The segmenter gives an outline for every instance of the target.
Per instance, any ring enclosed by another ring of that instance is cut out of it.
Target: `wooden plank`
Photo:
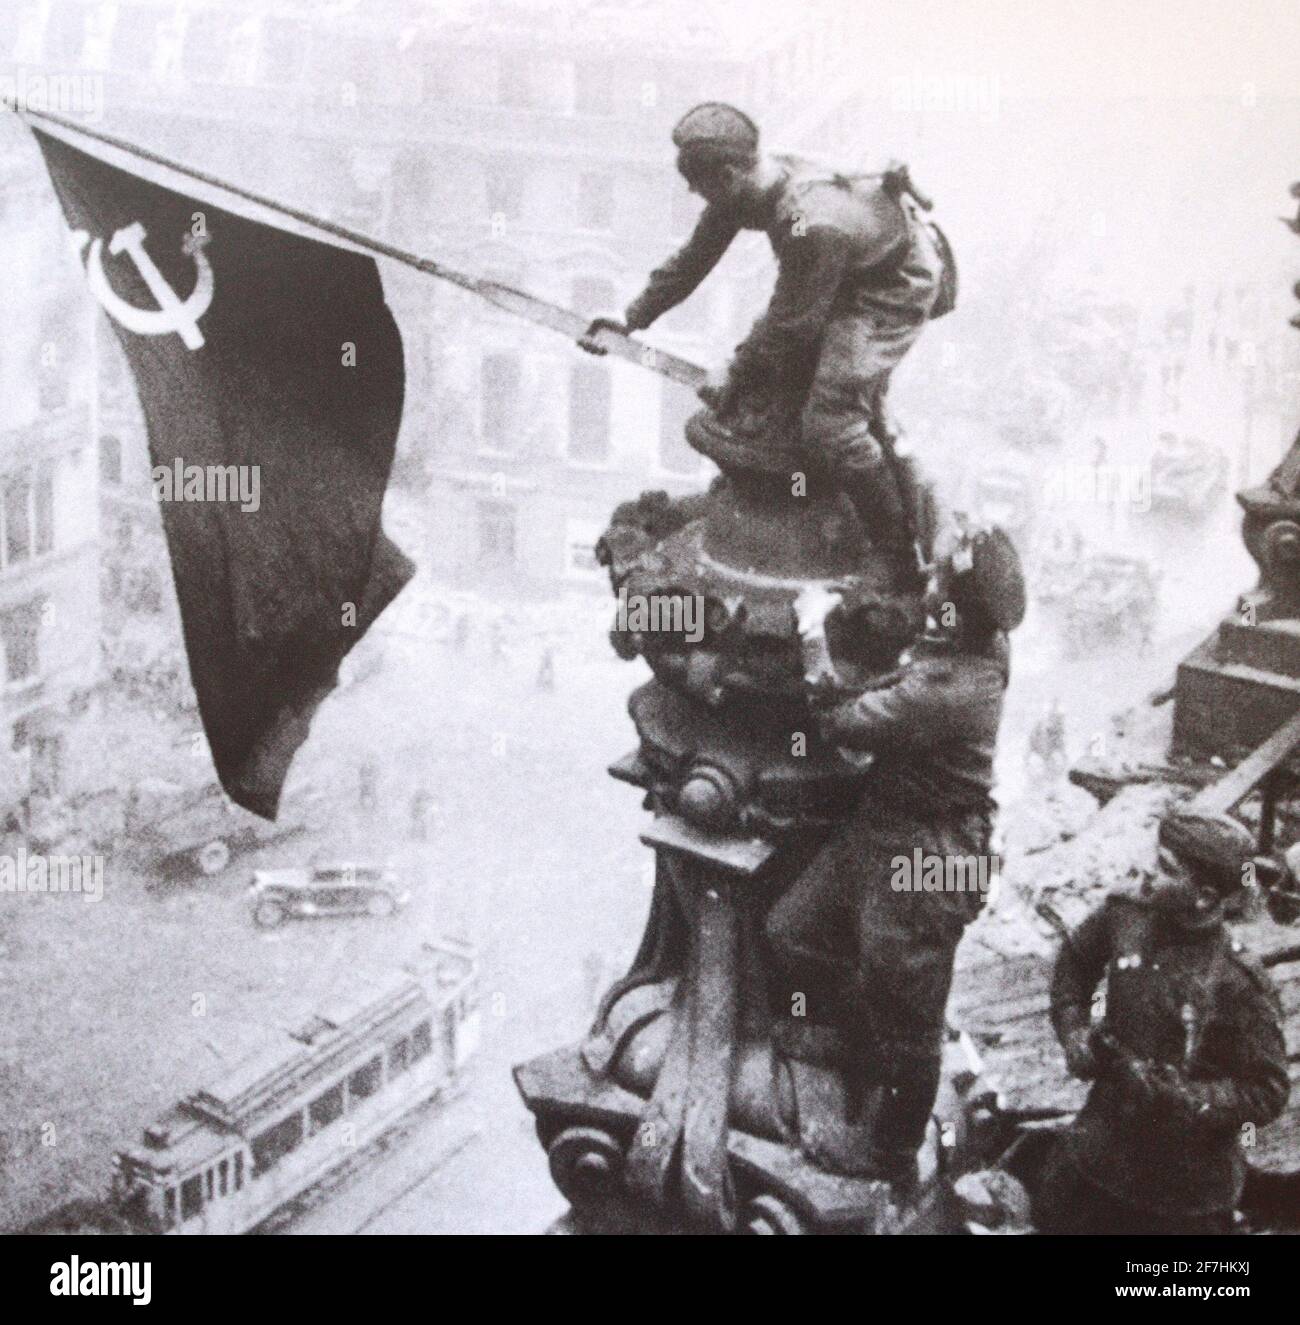
[[[1224,776],[1198,793],[1188,804],[1187,809],[1194,813],[1216,814],[1228,812],[1247,796],[1255,786],[1285,760],[1300,741],[1300,710],[1294,714],[1269,737]]]

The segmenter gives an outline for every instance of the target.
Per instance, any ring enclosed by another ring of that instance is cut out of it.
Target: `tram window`
[[[382,1080],[382,1058],[377,1056],[351,1074],[348,1084],[350,1094],[357,1099],[366,1098],[374,1094],[380,1087]]]
[[[164,1192],[164,1199],[163,1212],[164,1226],[169,1228],[174,1225],[176,1216],[176,1187],[168,1186]]]
[[[403,1038],[394,1043],[390,1048],[388,1054],[389,1077],[396,1075],[405,1070],[409,1065],[409,1040]]]
[[[227,1195],[228,1189],[229,1163],[229,1159],[222,1159],[219,1163],[218,1169],[219,1177],[219,1194],[223,1196]]]
[[[236,1152],[234,1159],[234,1187],[236,1191],[241,1190],[243,1183],[244,1155],[243,1150]]]
[[[411,1061],[417,1061],[431,1052],[432,1048],[432,1034],[430,1021],[426,1020],[418,1025],[413,1031],[411,1037]]]
[[[201,1212],[203,1202],[202,1197],[202,1175],[195,1175],[181,1183],[181,1220],[187,1220],[196,1216]]]
[[[312,1101],[309,1110],[312,1133],[318,1132],[342,1116],[344,1109],[343,1083],[341,1082]]]
[[[296,1112],[254,1138],[252,1144],[255,1171],[261,1172],[270,1168],[282,1157],[297,1147],[303,1139],[303,1115]]]

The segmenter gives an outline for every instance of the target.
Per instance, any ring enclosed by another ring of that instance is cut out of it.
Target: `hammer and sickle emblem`
[[[145,249],[146,230],[141,223],[135,222],[115,232],[109,243],[109,253],[115,256],[124,252],[130,258],[158,305],[156,309],[140,308],[117,294],[110,285],[104,271],[102,257],[103,240],[92,239],[86,262],[87,281],[92,292],[109,314],[127,329],[142,335],[178,334],[189,350],[197,350],[206,343],[197,323],[210,306],[214,290],[214,278],[201,241],[187,239],[183,249],[195,262],[197,276],[194,288],[183,301],[175,294]],[[72,237],[79,253],[90,237],[85,230],[75,230]]]

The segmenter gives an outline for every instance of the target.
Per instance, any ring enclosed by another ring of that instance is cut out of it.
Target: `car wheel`
[[[194,862],[199,872],[206,876],[217,874],[228,865],[231,857],[230,848],[225,841],[218,839],[206,844],[194,853]]]
[[[285,921],[287,914],[283,905],[275,900],[265,899],[256,904],[253,915],[255,923],[259,926],[265,928],[272,928],[277,927]]]
[[[367,906],[368,913],[372,916],[381,918],[390,916],[395,912],[396,906],[394,899],[388,893],[376,893],[370,897]]]

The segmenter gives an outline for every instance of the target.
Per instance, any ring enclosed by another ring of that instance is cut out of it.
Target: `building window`
[[[0,511],[0,524],[3,528],[3,564],[9,565],[29,558],[32,552],[32,517],[31,504],[32,491],[30,479],[26,473],[5,478],[3,485],[3,499]]]
[[[603,464],[609,459],[611,420],[611,384],[609,371],[602,365],[578,362],[572,365],[570,375],[569,430],[568,454],[571,460],[586,464]]]
[[[685,388],[670,382],[664,382],[661,390],[658,459],[659,467],[668,472],[692,475],[699,472],[701,457],[687,442],[685,436],[685,423],[699,407],[696,397]]]
[[[499,217],[506,221],[516,221],[521,217],[524,180],[524,173],[521,162],[499,159],[487,163],[485,181],[488,220],[492,222]]]
[[[353,1072],[348,1080],[348,1091],[353,1098],[360,1099],[368,1098],[376,1093],[382,1084],[382,1058],[377,1056]]]
[[[516,554],[516,516],[514,507],[507,503],[491,501],[483,501],[478,504],[478,553],[480,562],[491,568],[506,568],[514,565]]]
[[[612,230],[614,221],[614,181],[612,175],[604,172],[583,172],[578,179],[578,223],[581,228],[602,231]]]
[[[36,599],[0,616],[0,646],[3,650],[4,681],[14,684],[34,679],[39,674],[39,634],[42,602]]]
[[[62,784],[62,765],[63,741],[61,735],[34,735],[31,744],[30,785],[33,793],[39,795],[54,795]]]
[[[201,1175],[195,1175],[181,1183],[181,1217],[183,1221],[197,1216],[202,1211],[202,1182]]]
[[[52,466],[47,464],[42,466],[37,476],[34,493],[35,525],[35,546],[37,555],[43,555],[53,550],[54,540],[53,503],[54,495]]]
[[[164,1192],[163,1222],[165,1227],[173,1227],[176,1217],[176,1189],[172,1187],[167,1187]]]
[[[228,1194],[229,1163],[229,1159],[222,1159],[219,1163],[218,1169],[219,1177],[219,1194],[224,1197]]]
[[[53,506],[53,467],[46,463],[37,471],[23,471],[6,476],[0,483],[0,569],[52,551],[54,543]]]
[[[490,450],[507,451],[514,447],[518,404],[522,373],[519,357],[513,354],[488,354],[483,360],[481,374],[482,398],[482,434],[484,445]]]
[[[242,1189],[244,1169],[244,1153],[241,1151],[235,1153],[234,1162],[234,1187],[237,1192]]]

